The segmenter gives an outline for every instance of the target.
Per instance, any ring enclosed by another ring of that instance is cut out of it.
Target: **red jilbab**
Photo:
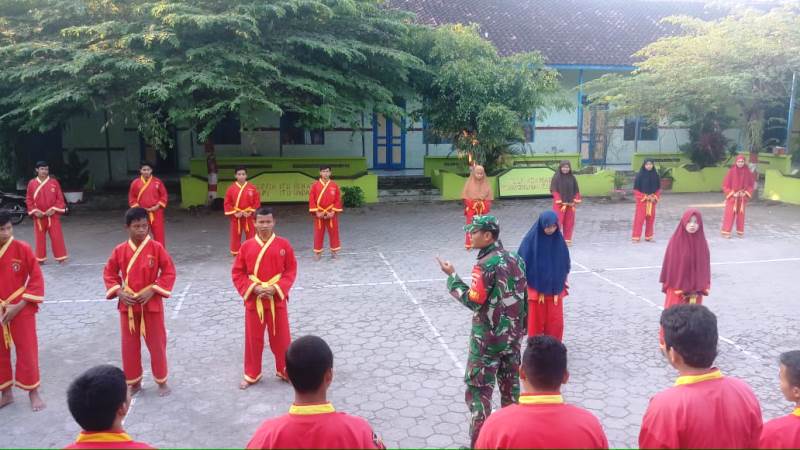
[[[734,219],[736,222],[737,233],[740,237],[744,234],[745,212],[745,208],[754,191],[755,176],[746,165],[739,167],[735,164],[727,173],[723,181],[723,191],[726,197],[722,228],[722,235],[728,239],[731,235]],[[737,164],[740,161],[745,162],[745,156],[739,155],[736,159]]]
[[[694,303],[701,304],[703,297],[707,295],[710,288],[710,254],[703,227],[702,216],[699,210],[692,208],[686,210],[670,240],[664,257],[660,279],[663,291],[666,295],[664,307],[666,309],[677,304]],[[692,217],[696,217],[698,228],[695,233],[690,233],[685,229]]]

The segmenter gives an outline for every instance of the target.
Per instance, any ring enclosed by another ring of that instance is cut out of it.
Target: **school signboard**
[[[498,183],[499,197],[518,197],[527,196],[550,195],[550,183],[554,173],[553,169],[542,167],[534,168],[518,168],[512,169],[502,174],[498,178]]]

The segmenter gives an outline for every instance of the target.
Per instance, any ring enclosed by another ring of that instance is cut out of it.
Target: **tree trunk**
[[[207,200],[210,205],[217,197],[217,188],[218,172],[215,151],[215,147],[212,139],[210,138],[204,142],[204,149],[207,163],[208,181],[208,195]]]
[[[749,160],[751,169],[755,176],[755,184],[753,192],[753,198],[758,199],[758,154],[759,150],[763,144],[764,124],[764,117],[765,113],[763,109],[759,107],[755,107],[746,112],[747,121],[746,128],[746,145],[749,152]]]

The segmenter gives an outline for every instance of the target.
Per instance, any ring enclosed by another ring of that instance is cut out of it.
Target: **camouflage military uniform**
[[[448,277],[448,289],[455,298],[474,312],[472,322],[468,359],[465,378],[466,386],[465,400],[471,413],[470,435],[472,446],[476,442],[480,429],[491,411],[491,403],[495,382],[499,384],[502,407],[517,402],[519,395],[518,371],[520,364],[521,339],[527,334],[527,295],[524,260],[515,253],[506,251],[499,241],[481,250],[472,273],[472,283],[470,287],[455,273]],[[496,226],[496,219],[489,215],[473,220],[473,226],[490,216]]]

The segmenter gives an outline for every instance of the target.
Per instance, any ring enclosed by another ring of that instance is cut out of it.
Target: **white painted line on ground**
[[[643,296],[638,294],[619,283],[613,281],[603,276],[596,272],[590,272],[596,277],[636,298],[641,300],[654,307],[662,311],[664,307]],[[719,339],[729,344],[747,356],[760,361],[760,357],[745,349],[734,341],[719,334]],[[585,266],[573,260],[572,263],[585,269]]]
[[[176,319],[182,307],[182,305],[187,294],[192,285],[192,282],[189,282],[184,288],[182,292],[178,296],[176,305],[173,310],[171,317],[172,319]]]
[[[759,264],[781,262],[795,262],[800,261],[800,257],[791,257],[789,258],[763,259],[759,260],[733,261],[711,262],[711,266],[739,265],[746,264]],[[646,270],[661,269],[661,264],[656,266],[647,266],[625,267],[604,268],[600,269],[590,270],[588,268],[584,271],[576,271],[570,273],[587,273],[591,272],[594,273],[597,271],[601,272],[624,271]],[[578,264],[573,261],[577,266],[579,264]],[[581,267],[585,267],[582,264]]]
[[[443,348],[455,365],[461,372],[465,372],[465,367],[450,348],[439,331],[416,298],[401,279],[388,260],[382,252],[378,252],[378,255],[390,271],[398,284],[406,295],[417,308],[420,314],[426,322],[433,333],[435,338]]]

